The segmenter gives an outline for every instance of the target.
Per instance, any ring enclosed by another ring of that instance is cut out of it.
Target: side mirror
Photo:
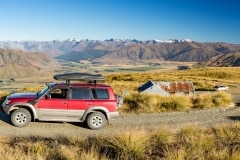
[[[51,99],[51,94],[49,93],[45,95],[45,99]]]

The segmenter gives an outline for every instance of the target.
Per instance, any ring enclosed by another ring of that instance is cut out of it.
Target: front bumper
[[[1,107],[0,105],[0,111],[4,112],[3,109],[2,105]]]
[[[2,111],[7,114],[9,114],[9,108],[11,108],[7,105],[3,104],[1,107],[1,111]]]
[[[8,97],[6,97],[6,98],[2,104],[1,106],[1,110],[5,113],[8,114],[9,112],[10,106],[6,103],[10,102],[8,101]]]

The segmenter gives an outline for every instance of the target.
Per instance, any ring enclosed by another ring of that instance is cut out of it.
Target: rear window
[[[94,99],[109,99],[109,95],[107,89],[95,88],[96,89],[92,89],[92,91]]]
[[[91,99],[90,91],[89,88],[72,88],[72,99]]]

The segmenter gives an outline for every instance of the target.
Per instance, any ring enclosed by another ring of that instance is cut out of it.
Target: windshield
[[[54,87],[54,84],[50,84],[47,86],[39,92],[38,91],[37,98],[38,98],[45,94],[48,90]]]

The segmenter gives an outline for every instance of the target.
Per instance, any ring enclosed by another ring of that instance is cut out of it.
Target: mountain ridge
[[[200,65],[205,66],[209,66],[224,67],[235,66],[233,67],[240,66],[240,52],[233,52],[235,53],[224,54],[220,54],[213,57],[212,57],[206,61],[205,61],[201,63],[200,64]]]
[[[13,41],[0,41],[0,48],[4,48],[15,49],[21,50],[25,52],[43,52],[56,59],[68,60],[70,61],[79,62],[83,60],[86,60],[90,62],[113,63],[120,63],[143,62],[175,61],[184,62],[197,62],[201,63],[207,61],[213,57],[223,54],[227,54],[231,53],[240,52],[240,44],[230,44],[222,42],[210,43],[202,43],[193,41],[189,39],[184,40],[170,39],[165,41],[157,40],[140,41],[135,39],[131,40],[114,39],[100,40],[87,40],[70,39],[62,41],[58,40],[50,41],[19,41],[21,42]]]
[[[25,77],[31,75],[31,76],[35,74],[39,76],[39,72],[42,72],[43,70],[58,66],[58,64],[53,58],[48,55],[44,53],[38,52],[25,52],[20,50],[6,49],[1,49],[0,47],[0,72],[1,78],[12,77]]]

